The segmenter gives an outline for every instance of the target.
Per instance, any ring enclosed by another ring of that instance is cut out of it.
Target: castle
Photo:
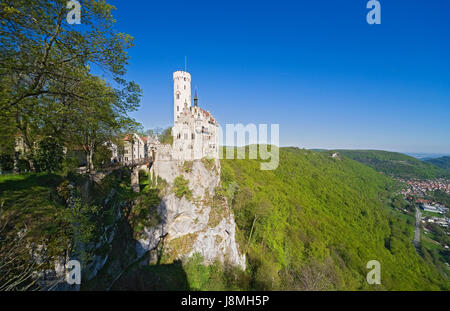
[[[124,162],[131,162],[140,160],[151,156],[156,160],[198,160],[204,158],[208,158],[219,159],[219,124],[209,111],[204,110],[198,106],[197,90],[195,93],[193,103],[191,97],[191,74],[185,71],[177,71],[173,73],[174,121],[172,129],[173,142],[172,146],[160,144],[157,136],[153,137],[140,137],[138,134],[128,135],[124,138],[124,154],[120,160]]]

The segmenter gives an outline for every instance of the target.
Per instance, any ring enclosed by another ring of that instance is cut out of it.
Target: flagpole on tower
[[[185,56],[185,72],[187,72],[187,56]]]

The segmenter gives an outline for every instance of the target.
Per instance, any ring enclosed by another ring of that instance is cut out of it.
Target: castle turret
[[[196,91],[195,89],[194,100],[194,106],[197,107],[198,105],[198,104],[197,89]]]
[[[191,107],[191,76],[188,72],[184,71],[177,71],[173,73],[174,87],[174,123],[182,112],[185,106],[185,104],[189,107]]]

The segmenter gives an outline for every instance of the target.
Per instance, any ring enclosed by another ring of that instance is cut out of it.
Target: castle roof
[[[135,133],[133,134],[132,135],[137,137],[139,139],[145,143],[147,142],[147,138],[144,136],[142,137]],[[128,134],[122,139],[125,141],[131,141],[131,135]]]

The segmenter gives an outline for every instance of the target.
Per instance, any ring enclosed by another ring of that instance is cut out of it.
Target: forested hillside
[[[382,172],[388,175],[396,177],[407,178],[430,179],[450,176],[450,173],[432,164],[421,161],[413,157],[400,153],[377,150],[336,150],[341,154],[373,168],[377,171]]]
[[[450,170],[450,156],[444,156],[444,157],[429,159],[424,160],[424,162],[427,162],[432,164],[436,166],[446,170]]]
[[[345,290],[429,290],[448,289],[448,280],[418,255],[412,243],[414,220],[396,214],[391,207],[392,191],[396,186],[394,180],[378,173],[369,167],[347,158],[332,158],[330,153],[302,150],[295,148],[280,148],[280,164],[277,170],[269,171],[259,170],[259,160],[222,160],[222,179],[225,195],[232,204],[239,230],[238,239],[242,250],[247,254],[251,289],[324,290],[330,289]],[[370,285],[366,282],[367,262],[375,259],[381,263],[381,285]]]

